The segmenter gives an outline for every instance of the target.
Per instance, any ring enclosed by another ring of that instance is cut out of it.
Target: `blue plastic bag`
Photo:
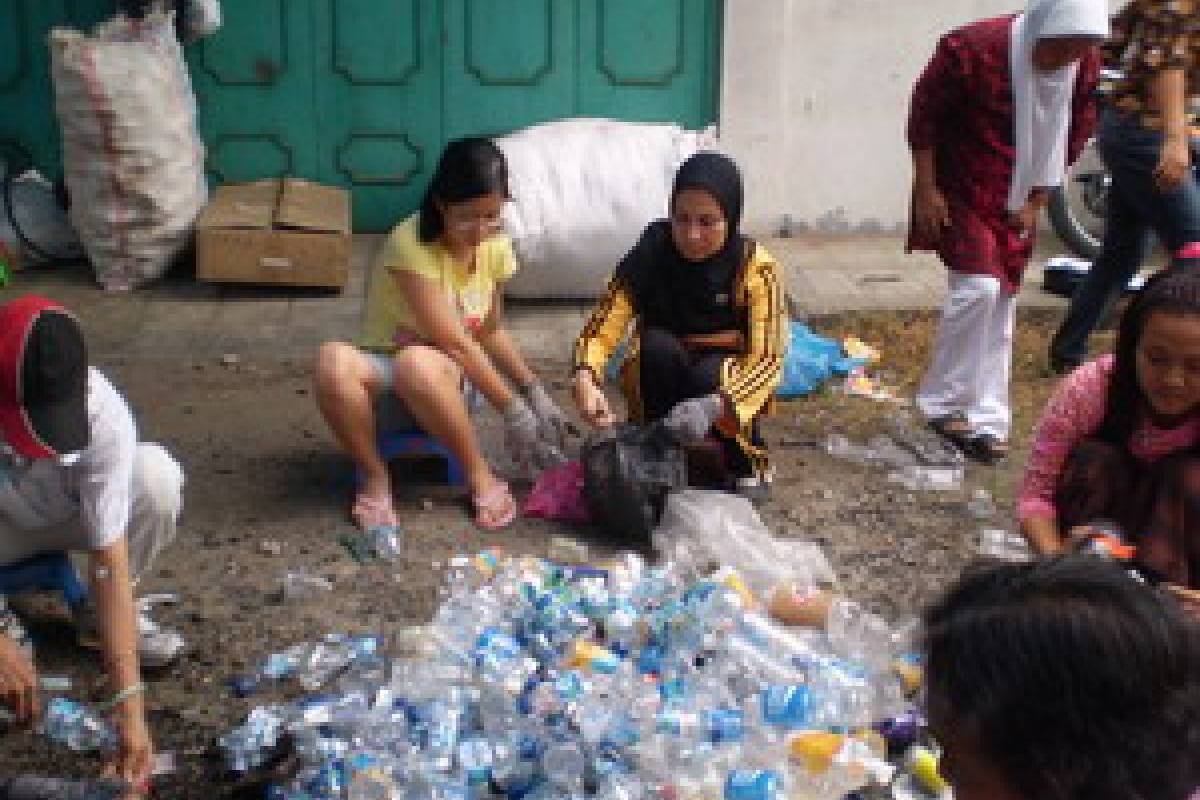
[[[788,350],[784,364],[783,377],[776,394],[780,399],[793,399],[809,394],[834,375],[845,375],[865,362],[846,356],[840,343],[812,332],[804,323],[793,320],[791,324]]]

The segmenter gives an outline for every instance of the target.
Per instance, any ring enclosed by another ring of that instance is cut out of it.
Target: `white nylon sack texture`
[[[617,262],[634,244],[647,224],[666,215],[670,189],[678,166],[696,151],[713,148],[716,140],[710,131],[691,131],[672,125],[632,123],[606,119],[581,118],[544,123],[496,140],[509,164],[512,199],[504,211],[504,227],[512,238],[521,268],[506,288],[508,296],[527,298],[591,298],[601,294]]]
[[[121,15],[97,27],[91,37],[70,29],[54,29],[49,36],[57,114],[62,130],[65,177],[71,201],[70,218],[83,243],[102,288],[126,291],[162,276],[190,240],[197,215],[208,200],[203,169],[204,149],[197,129],[195,100],[171,15],[155,12],[136,22]]]

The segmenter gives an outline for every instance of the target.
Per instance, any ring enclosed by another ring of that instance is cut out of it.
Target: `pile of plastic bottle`
[[[334,636],[271,655],[244,691],[258,690],[257,682],[296,681],[308,694],[294,703],[259,706],[220,742],[231,770],[251,770],[290,752],[301,764],[291,779],[268,794],[276,800],[476,800],[491,797],[513,800],[688,800],[702,797],[735,800],[833,800],[871,783],[887,784],[895,771],[886,756],[904,751],[915,736],[918,722],[909,699],[914,686],[903,635],[849,618],[855,606],[841,605],[841,621],[828,632],[786,628],[770,620],[744,577],[729,567],[707,575],[673,561],[654,567],[632,553],[596,566],[560,564],[530,557],[508,559],[491,551],[451,561],[443,602],[429,625],[405,631],[388,645],[399,657],[387,656],[379,638]]]

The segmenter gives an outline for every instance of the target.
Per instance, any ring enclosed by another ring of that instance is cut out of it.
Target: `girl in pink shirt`
[[[1136,547],[1138,563],[1149,573],[1179,587],[1200,588],[1200,398],[1200,271],[1173,268],[1154,277],[1128,308],[1121,321],[1115,353],[1084,365],[1064,380],[1043,411],[1020,491],[1018,511],[1023,532],[1038,552],[1055,553],[1087,539],[1093,522],[1115,522],[1128,542]],[[1200,608],[1200,595],[1181,594]]]

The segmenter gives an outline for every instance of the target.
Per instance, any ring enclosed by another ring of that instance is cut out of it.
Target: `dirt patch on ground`
[[[437,602],[442,565],[452,555],[498,544],[511,552],[542,554],[554,534],[589,535],[527,520],[501,535],[484,535],[471,525],[463,501],[444,488],[401,486],[398,506],[408,534],[405,558],[394,564],[356,562],[337,539],[351,529],[345,517],[350,489],[349,464],[337,453],[315,409],[305,363],[288,361],[238,364],[140,361],[101,364],[135,406],[143,439],[164,442],[187,471],[186,506],[178,540],[140,591],[178,591],[183,603],[158,614],[164,623],[181,629],[193,646],[188,659],[153,679],[148,697],[157,746],[177,753],[179,772],[160,782],[160,796],[174,798],[259,797],[262,784],[233,781],[215,757],[212,743],[265,697],[234,698],[226,682],[255,668],[266,654],[331,631],[390,633],[400,626],[426,621]],[[831,387],[808,399],[784,404],[766,431],[777,457],[779,480],[764,517],[781,534],[814,539],[825,546],[847,592],[892,617],[917,611],[968,562],[978,523],[964,509],[970,488],[985,487],[1007,509],[1034,419],[1055,380],[1046,373],[1044,350],[1056,318],[1037,313],[1022,316],[1017,339],[1014,388],[1015,427],[1014,456],[1000,468],[971,468],[964,492],[912,493],[886,483],[881,472],[831,458],[820,446],[832,430],[863,438],[884,429],[900,407],[844,396]],[[814,321],[816,329],[831,334],[853,333],[882,347],[884,377],[909,397],[923,368],[937,315],[925,313],[864,313]],[[103,692],[92,663],[72,643],[71,630],[53,602],[34,602],[31,628],[40,639],[39,666],[44,673],[73,675],[78,697],[98,697]],[[90,766],[24,732],[0,732],[0,770],[87,775]],[[282,577],[290,569],[305,569],[331,580],[334,590],[309,600],[283,602],[279,595]],[[545,374],[562,374],[562,364],[544,364]],[[488,418],[488,438],[496,440],[494,419]],[[615,545],[591,540],[601,552]]]

